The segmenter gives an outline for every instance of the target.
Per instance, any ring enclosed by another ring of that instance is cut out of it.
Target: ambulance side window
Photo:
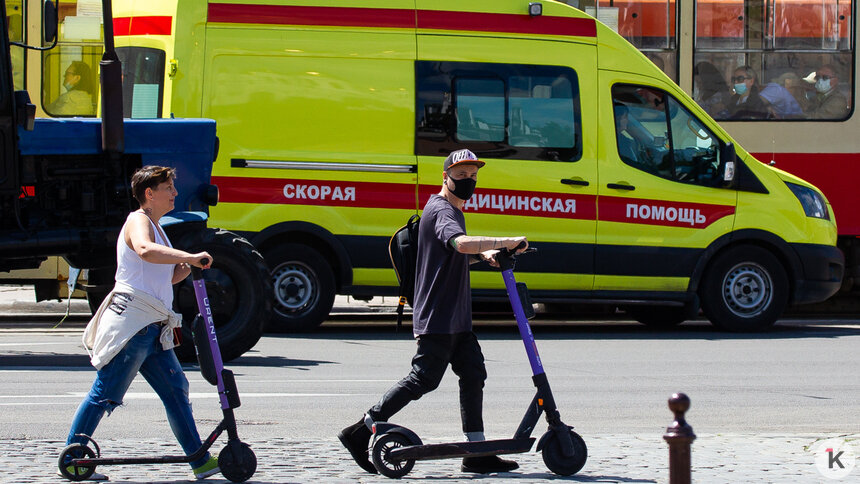
[[[456,138],[461,141],[493,141],[500,142],[504,140],[505,128],[505,106],[504,81],[493,79],[486,80],[480,79],[456,79],[455,83],[456,103],[456,117],[457,123]]]
[[[573,69],[560,66],[418,61],[416,67],[416,155],[439,156],[457,149],[467,148],[483,157],[566,162],[579,160],[582,150],[578,79]]]
[[[706,186],[719,186],[720,143],[717,137],[699,120],[674,98],[661,90],[645,86],[617,85],[612,88],[618,155],[623,162],[633,167],[660,177],[678,182]]]

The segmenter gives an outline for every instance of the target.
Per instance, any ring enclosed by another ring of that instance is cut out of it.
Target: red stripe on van
[[[342,206],[370,208],[416,209],[416,187],[410,184],[294,179],[280,179],[237,177],[212,177],[212,183],[219,187],[220,202],[233,203],[288,204],[326,206]]]
[[[143,35],[171,35],[172,27],[172,17],[168,16],[137,16],[133,17],[118,17],[113,19],[114,31],[114,36]]]
[[[208,22],[289,25],[315,25],[355,27],[414,28],[433,30],[450,30],[596,37],[596,25],[594,19],[545,16],[532,17],[526,14],[506,14],[450,11],[343,7],[288,6],[280,5],[256,5],[221,3],[210,3],[208,9]]]
[[[423,207],[429,197],[440,190],[439,185],[420,185],[420,198],[416,200],[416,186],[411,184],[295,179],[281,179],[238,177],[212,177],[212,183],[219,187],[220,202],[229,203],[284,204],[322,206],[338,206],[362,208],[378,208],[415,210],[417,204]],[[595,195],[573,195],[558,193],[479,188],[467,204],[464,211],[470,213],[516,215],[593,220],[596,216]]]
[[[326,7],[302,6],[227,4],[210,3],[208,9],[208,22],[267,24],[347,26],[354,27],[415,28],[415,11],[410,9],[383,9],[348,7]]]
[[[463,209],[464,213],[472,213],[506,215],[526,216],[592,220],[596,219],[596,195],[576,195],[554,192],[541,192],[501,189],[485,188],[478,187]],[[419,204],[423,208],[430,196],[440,192],[440,185],[420,185]]]
[[[599,200],[600,221],[606,221],[628,223],[692,228],[703,229],[720,219],[735,213],[735,207],[730,205],[723,205],[630,198],[606,196],[601,196]]]
[[[461,12],[426,10],[418,10],[418,29],[427,29],[518,33],[591,37],[596,37],[596,25],[594,19],[545,16],[531,16],[524,14],[506,14],[471,12]]]

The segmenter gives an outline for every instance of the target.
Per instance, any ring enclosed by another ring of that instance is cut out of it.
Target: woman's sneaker
[[[220,469],[218,465],[218,460],[215,456],[210,456],[210,458],[207,462],[193,470],[196,479],[204,479],[220,472]]]

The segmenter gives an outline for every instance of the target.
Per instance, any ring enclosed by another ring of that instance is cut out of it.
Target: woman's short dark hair
[[[174,168],[154,165],[149,165],[136,170],[132,176],[131,181],[131,185],[133,196],[141,205],[146,201],[145,192],[147,188],[156,188],[159,184],[167,182],[176,178],[176,172]]]

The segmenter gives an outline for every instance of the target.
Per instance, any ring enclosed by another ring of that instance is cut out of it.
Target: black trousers
[[[464,432],[483,432],[482,408],[483,388],[487,375],[482,352],[476,337],[473,332],[452,334],[434,334],[422,335],[417,338],[417,351],[412,360],[412,368],[409,374],[385,393],[379,402],[367,412],[374,421],[387,421],[410,402],[437,388],[440,383],[449,364],[459,379],[461,419]]]

